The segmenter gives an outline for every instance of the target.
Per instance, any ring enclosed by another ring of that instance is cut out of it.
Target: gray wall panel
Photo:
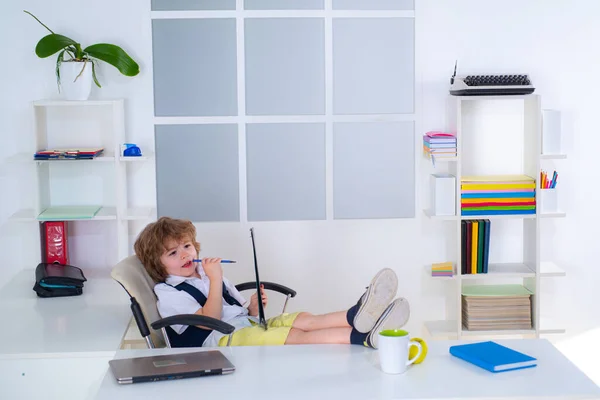
[[[360,10],[414,10],[414,0],[333,0],[333,9]]]
[[[248,115],[291,115],[324,114],[325,110],[324,33],[324,20],[317,18],[253,18],[245,20],[246,109]]]
[[[236,0],[152,0],[151,5],[153,11],[189,10],[235,10],[236,6]]]
[[[252,10],[276,10],[285,9],[289,10],[324,9],[324,0],[245,0],[245,9]]]
[[[246,129],[247,135],[247,169],[248,221],[291,220],[307,220],[326,219],[325,180],[325,124],[302,123],[304,124],[248,124]]]
[[[237,79],[236,22],[230,19],[161,19],[153,20],[153,43],[155,116],[226,116],[237,115]]]
[[[236,125],[156,125],[155,130],[157,203],[157,215],[189,219],[196,222],[209,221],[239,221],[239,189],[238,134]]]
[[[377,122],[373,123],[334,123],[334,181],[333,185],[334,219],[373,218],[401,218],[414,217],[415,213],[414,187],[415,183],[415,159],[414,126],[413,122]]]
[[[366,114],[413,113],[414,109],[414,20],[410,18],[345,18],[333,20],[334,114]]]

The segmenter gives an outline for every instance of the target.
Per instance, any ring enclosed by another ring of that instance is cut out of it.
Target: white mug
[[[379,332],[378,345],[378,350],[381,368],[383,372],[390,374],[400,374],[405,372],[408,366],[414,363],[419,357],[423,350],[421,344],[416,341],[411,341],[408,331],[391,329]],[[410,346],[416,346],[418,350],[417,354],[411,359],[408,358]]]

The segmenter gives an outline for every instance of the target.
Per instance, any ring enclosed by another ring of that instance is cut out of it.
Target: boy
[[[301,312],[280,315],[268,320],[269,330],[256,325],[258,310],[258,295],[254,293],[248,303],[223,274],[219,258],[203,258],[201,264],[191,261],[198,258],[200,245],[196,240],[196,228],[190,221],[162,217],[155,222],[151,223],[141,232],[134,245],[135,252],[156,285],[154,289],[158,299],[157,305],[161,317],[183,314],[198,314],[218,319],[233,325],[236,329],[232,336],[231,345],[335,344],[354,344],[377,348],[378,332],[384,329],[399,329],[407,322],[410,313],[407,299],[399,298],[393,301],[397,288],[397,277],[391,269],[383,269],[375,276],[357,304],[347,310],[320,315]],[[172,347],[225,346],[229,336],[196,326],[175,325],[166,329]],[[268,298],[265,292],[261,289],[261,299],[266,307]]]

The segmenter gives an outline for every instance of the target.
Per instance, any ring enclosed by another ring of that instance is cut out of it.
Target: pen
[[[236,261],[230,260],[221,260],[221,263],[236,263]],[[191,261],[196,262],[202,262],[202,259],[194,259]]]

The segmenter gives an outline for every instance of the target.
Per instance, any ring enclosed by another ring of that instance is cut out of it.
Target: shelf
[[[435,160],[435,164],[444,163],[456,162],[458,161],[458,157],[454,156],[456,157],[444,157],[436,158]],[[422,157],[424,160],[433,164],[432,159],[427,156],[423,155],[423,157]]]
[[[562,334],[566,333],[566,329],[559,326],[558,325],[555,321],[550,318],[541,316],[540,321],[539,334]]]
[[[457,336],[457,321],[451,320],[440,320],[438,321],[425,321],[424,323],[425,327],[429,333],[432,337],[449,336]]]
[[[44,107],[59,106],[63,107],[78,106],[111,106],[115,104],[124,101],[120,99],[116,99],[114,100],[91,100],[79,101],[57,100],[38,100],[33,102],[33,105],[37,107]]]
[[[562,218],[566,217],[566,212],[562,212],[556,211],[558,212],[548,212],[540,213],[540,218]]]
[[[46,163],[62,163],[71,162],[69,163],[78,162],[114,162],[115,158],[114,154],[109,152],[105,152],[99,156],[92,159],[64,159],[42,160],[35,160],[32,153],[19,153],[11,156],[6,159],[6,163],[35,163],[39,164]]]
[[[67,220],[69,221],[88,221],[111,220],[116,220],[116,207],[101,207],[97,214],[92,218],[72,219]],[[23,222],[30,222],[39,221],[33,209],[22,209],[13,214],[9,219],[10,221]]]
[[[536,335],[536,330],[532,328],[530,329],[509,329],[503,330],[505,329],[495,330],[474,330],[470,331],[463,328],[461,332],[461,336],[498,336],[521,335]]]
[[[526,265],[521,263],[490,263],[488,266],[488,272],[479,274],[466,274],[460,276],[462,280],[487,279],[486,280],[510,278],[520,278],[535,277],[535,272]]]
[[[540,157],[540,159],[545,160],[551,160],[566,159],[568,155],[564,154],[541,154]]]
[[[431,219],[446,220],[457,220],[457,216],[455,215],[434,215],[432,211],[433,210],[428,209],[427,210],[423,210],[423,211],[425,215],[426,216]]]
[[[528,94],[524,95],[485,95],[463,96],[451,96],[458,99],[463,100],[470,100],[474,101],[483,100],[524,100],[537,95],[534,94]]]
[[[149,207],[138,207],[134,208],[128,208],[124,220],[143,220],[152,219],[156,213],[156,209]]]
[[[562,277],[566,276],[566,272],[556,265],[555,263],[551,262],[541,262],[540,265],[540,276],[543,277]]]
[[[154,158],[154,153],[152,152],[143,152],[142,155],[143,156],[125,157],[121,155],[119,158],[120,161],[125,162],[143,162],[151,160],[155,159]]]
[[[481,215],[465,216],[461,215],[461,220],[484,219],[494,220],[511,219],[535,219],[537,215],[533,214],[516,214],[514,215]]]

